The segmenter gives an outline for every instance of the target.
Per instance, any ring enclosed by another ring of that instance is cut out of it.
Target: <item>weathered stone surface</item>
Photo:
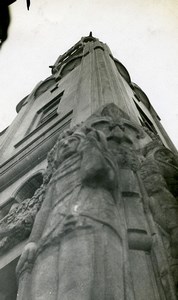
[[[12,124],[2,136],[0,189],[1,193],[2,217],[9,213],[0,223],[0,238],[1,272],[1,282],[2,298],[8,298],[9,273],[13,273],[22,245],[16,244],[29,238],[17,267],[18,287],[18,300],[56,299],[67,300],[79,299],[124,300],[178,300],[178,162],[177,158],[163,143],[176,154],[176,150],[160,123],[159,118],[144,92],[132,82],[126,69],[112,55],[108,47],[90,34],[61,56],[52,67],[52,76],[36,86],[25,101],[21,101],[18,115]],[[46,164],[46,157],[49,150],[47,171],[38,183],[32,193],[27,192],[31,184],[28,179],[23,185],[22,180]],[[10,293],[15,300],[16,287]],[[33,197],[29,199],[37,188],[40,187]]]
[[[40,207],[43,200],[44,189],[43,186],[37,190],[34,196],[30,199],[26,199],[20,204],[15,205],[15,207],[11,209],[7,216],[3,218],[0,222],[0,255],[4,254],[7,251],[13,247],[17,244],[25,239],[30,235],[36,214]]]
[[[151,300],[176,299],[177,272],[178,260],[178,237],[177,230],[178,226],[177,193],[176,187],[177,173],[177,159],[170,151],[166,149],[158,139],[130,121],[128,116],[112,103],[101,108],[83,123],[62,133],[48,156],[48,165],[44,180],[44,185],[35,196],[37,200],[27,199],[23,214],[17,211],[13,216],[15,231],[19,227],[29,234],[35,214],[40,206],[36,207],[39,196],[40,202],[44,199],[43,203],[36,217],[29,241],[22,254],[17,269],[19,284],[18,300],[25,299],[31,300],[40,299],[120,299],[141,300],[149,298]],[[167,172],[172,177],[171,182],[168,178]]]
[[[119,200],[118,185],[118,171],[117,164],[108,145],[106,136],[100,131],[84,125],[81,129],[72,134],[68,132],[65,137],[59,139],[55,147],[52,151],[54,171],[50,180],[42,206],[37,216],[29,241],[22,255],[17,268],[20,278],[18,299],[23,299],[25,294],[31,295],[31,299],[54,299],[58,298],[65,299],[86,299],[90,298],[95,299],[114,298],[124,299],[123,264],[123,255],[122,238],[120,230],[120,213],[116,206]],[[30,265],[34,259],[34,266],[32,271]]]
[[[178,170],[177,157],[169,150],[158,143],[153,142],[148,145],[144,151],[145,155],[145,159],[141,168],[141,176],[149,196],[149,206],[157,229],[157,233],[160,237],[161,243],[160,247],[163,247],[167,257],[167,262],[164,266],[165,270],[161,272],[161,264],[160,266],[160,277],[162,278],[162,282],[166,292],[169,287],[168,279],[163,278],[162,273],[167,274],[169,278],[169,273],[174,282],[176,288],[178,283],[178,279],[177,275],[178,271],[178,205],[175,196],[177,196],[178,176]],[[170,176],[171,178],[171,185],[170,182]]]

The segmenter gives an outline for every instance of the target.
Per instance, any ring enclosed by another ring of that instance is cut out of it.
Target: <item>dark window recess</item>
[[[5,128],[2,132],[1,130],[0,135],[1,136],[5,133],[8,128],[9,127]]]
[[[63,92],[49,102],[38,111],[34,117],[34,118],[31,124],[26,133],[26,136],[36,129],[38,128],[38,129],[47,123],[51,121],[58,115],[57,110],[58,110],[58,106],[64,93],[64,90]]]
[[[158,134],[153,124],[150,120],[146,115],[135,101],[134,102],[135,104],[139,113],[141,118],[139,118],[140,121],[143,127],[144,126],[146,127],[155,134],[157,135]]]
[[[39,126],[47,122],[48,122],[57,116],[57,112],[58,106],[61,100],[63,93],[63,92],[54,99],[44,106],[38,113],[39,116],[40,114],[40,118],[38,122],[37,126]]]
[[[3,300],[16,300],[17,298],[17,294],[18,288],[17,283],[16,272],[16,268],[19,258],[18,256],[17,258],[13,260],[9,263],[4,266],[4,267],[0,269],[0,299]]]
[[[20,203],[26,199],[28,199],[32,197],[35,193],[38,188],[42,185],[43,181],[43,175],[40,173],[38,173],[26,181],[20,188],[17,192],[14,197],[17,203]]]
[[[140,95],[137,95],[134,91],[134,96],[140,103],[141,100],[139,96]]]
[[[24,151],[38,140],[40,141],[40,140],[47,132],[49,137],[55,133],[59,130],[65,130],[63,129],[70,126],[71,118],[71,116],[73,112],[73,110],[72,110],[69,112],[61,118],[57,118],[56,122],[52,123],[51,126],[49,126],[41,133],[37,136],[31,141],[30,141],[28,145],[25,146],[25,148],[23,148]],[[33,130],[21,140],[16,144],[13,146],[16,148],[18,147],[26,141],[41,129],[43,126],[39,126]],[[6,165],[7,162],[6,161],[4,165]]]
[[[26,199],[31,198],[35,193],[38,188],[42,185],[43,181],[43,176],[40,172],[29,179],[23,184],[14,196],[9,199],[4,205],[0,207],[0,219],[2,219],[7,216],[10,211],[17,206],[23,201]]]

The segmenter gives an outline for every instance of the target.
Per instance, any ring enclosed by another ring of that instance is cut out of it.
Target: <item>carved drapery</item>
[[[117,203],[121,197],[118,188],[118,171],[117,164],[108,145],[107,139],[103,132],[84,124],[73,133],[69,131],[60,138],[51,153],[52,159],[48,170],[54,170],[47,188],[42,206],[36,218],[30,238],[17,267],[17,271],[20,278],[19,285],[18,299],[23,299],[24,295],[28,295],[29,299],[47,299],[66,298],[91,299],[117,298],[124,299],[123,242],[120,221],[120,213]]]
[[[178,274],[178,217],[177,190],[178,168],[177,157],[169,150],[164,147],[159,139],[143,127],[137,125],[130,121],[128,115],[112,103],[102,107],[83,123],[60,134],[56,144],[48,155],[48,165],[44,178],[44,183],[31,199],[27,200],[14,209],[2,222],[0,235],[1,239],[0,250],[5,246],[6,251],[28,236],[34,226],[28,242],[32,245],[37,242],[33,259],[29,259],[28,255],[24,254],[18,266],[19,288],[18,300],[28,294],[29,300],[40,296],[44,299],[55,299],[55,297],[72,297],[86,299],[106,299],[111,296],[119,299],[140,300],[144,299],[157,300],[167,299],[176,300],[176,290]],[[39,213],[33,226],[34,218],[39,209]],[[39,275],[46,272],[48,277]],[[18,233],[14,242],[14,233]]]
[[[149,197],[148,199],[149,207],[151,211],[155,227],[155,248],[157,248],[156,255],[161,280],[166,294],[168,293],[170,299],[177,299],[178,293],[177,287],[178,283],[178,205],[176,197],[177,197],[178,175],[178,169],[177,158],[171,151],[167,149],[157,141],[153,141],[147,145],[143,150],[145,159],[144,160],[141,167],[141,176],[145,187]],[[168,292],[169,289],[170,295]]]

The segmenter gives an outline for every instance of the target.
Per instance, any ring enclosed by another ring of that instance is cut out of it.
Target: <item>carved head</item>
[[[57,159],[58,163],[61,162],[77,152],[77,149],[81,141],[81,136],[78,134],[74,134],[60,140],[58,144],[57,151]]]
[[[64,159],[69,157],[70,156],[75,153],[79,143],[79,140],[75,137],[71,136],[71,137],[66,138],[62,140],[61,141],[58,146],[58,156],[59,160],[60,158]]]

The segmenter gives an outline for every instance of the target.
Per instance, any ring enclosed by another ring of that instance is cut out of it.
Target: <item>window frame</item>
[[[64,91],[61,92],[61,93],[57,95],[57,96],[47,103],[41,108],[37,111],[30,125],[25,134],[25,136],[26,136],[34,131],[34,130],[42,128],[44,126],[50,122],[58,116],[58,115],[57,111],[62,98],[64,93]],[[53,109],[49,114],[47,113],[52,109]]]
[[[140,116],[139,118],[141,125],[146,127],[152,132],[156,135],[158,135],[158,133],[153,123],[152,122],[142,109],[136,102],[134,99],[134,102],[136,106],[138,112]]]

